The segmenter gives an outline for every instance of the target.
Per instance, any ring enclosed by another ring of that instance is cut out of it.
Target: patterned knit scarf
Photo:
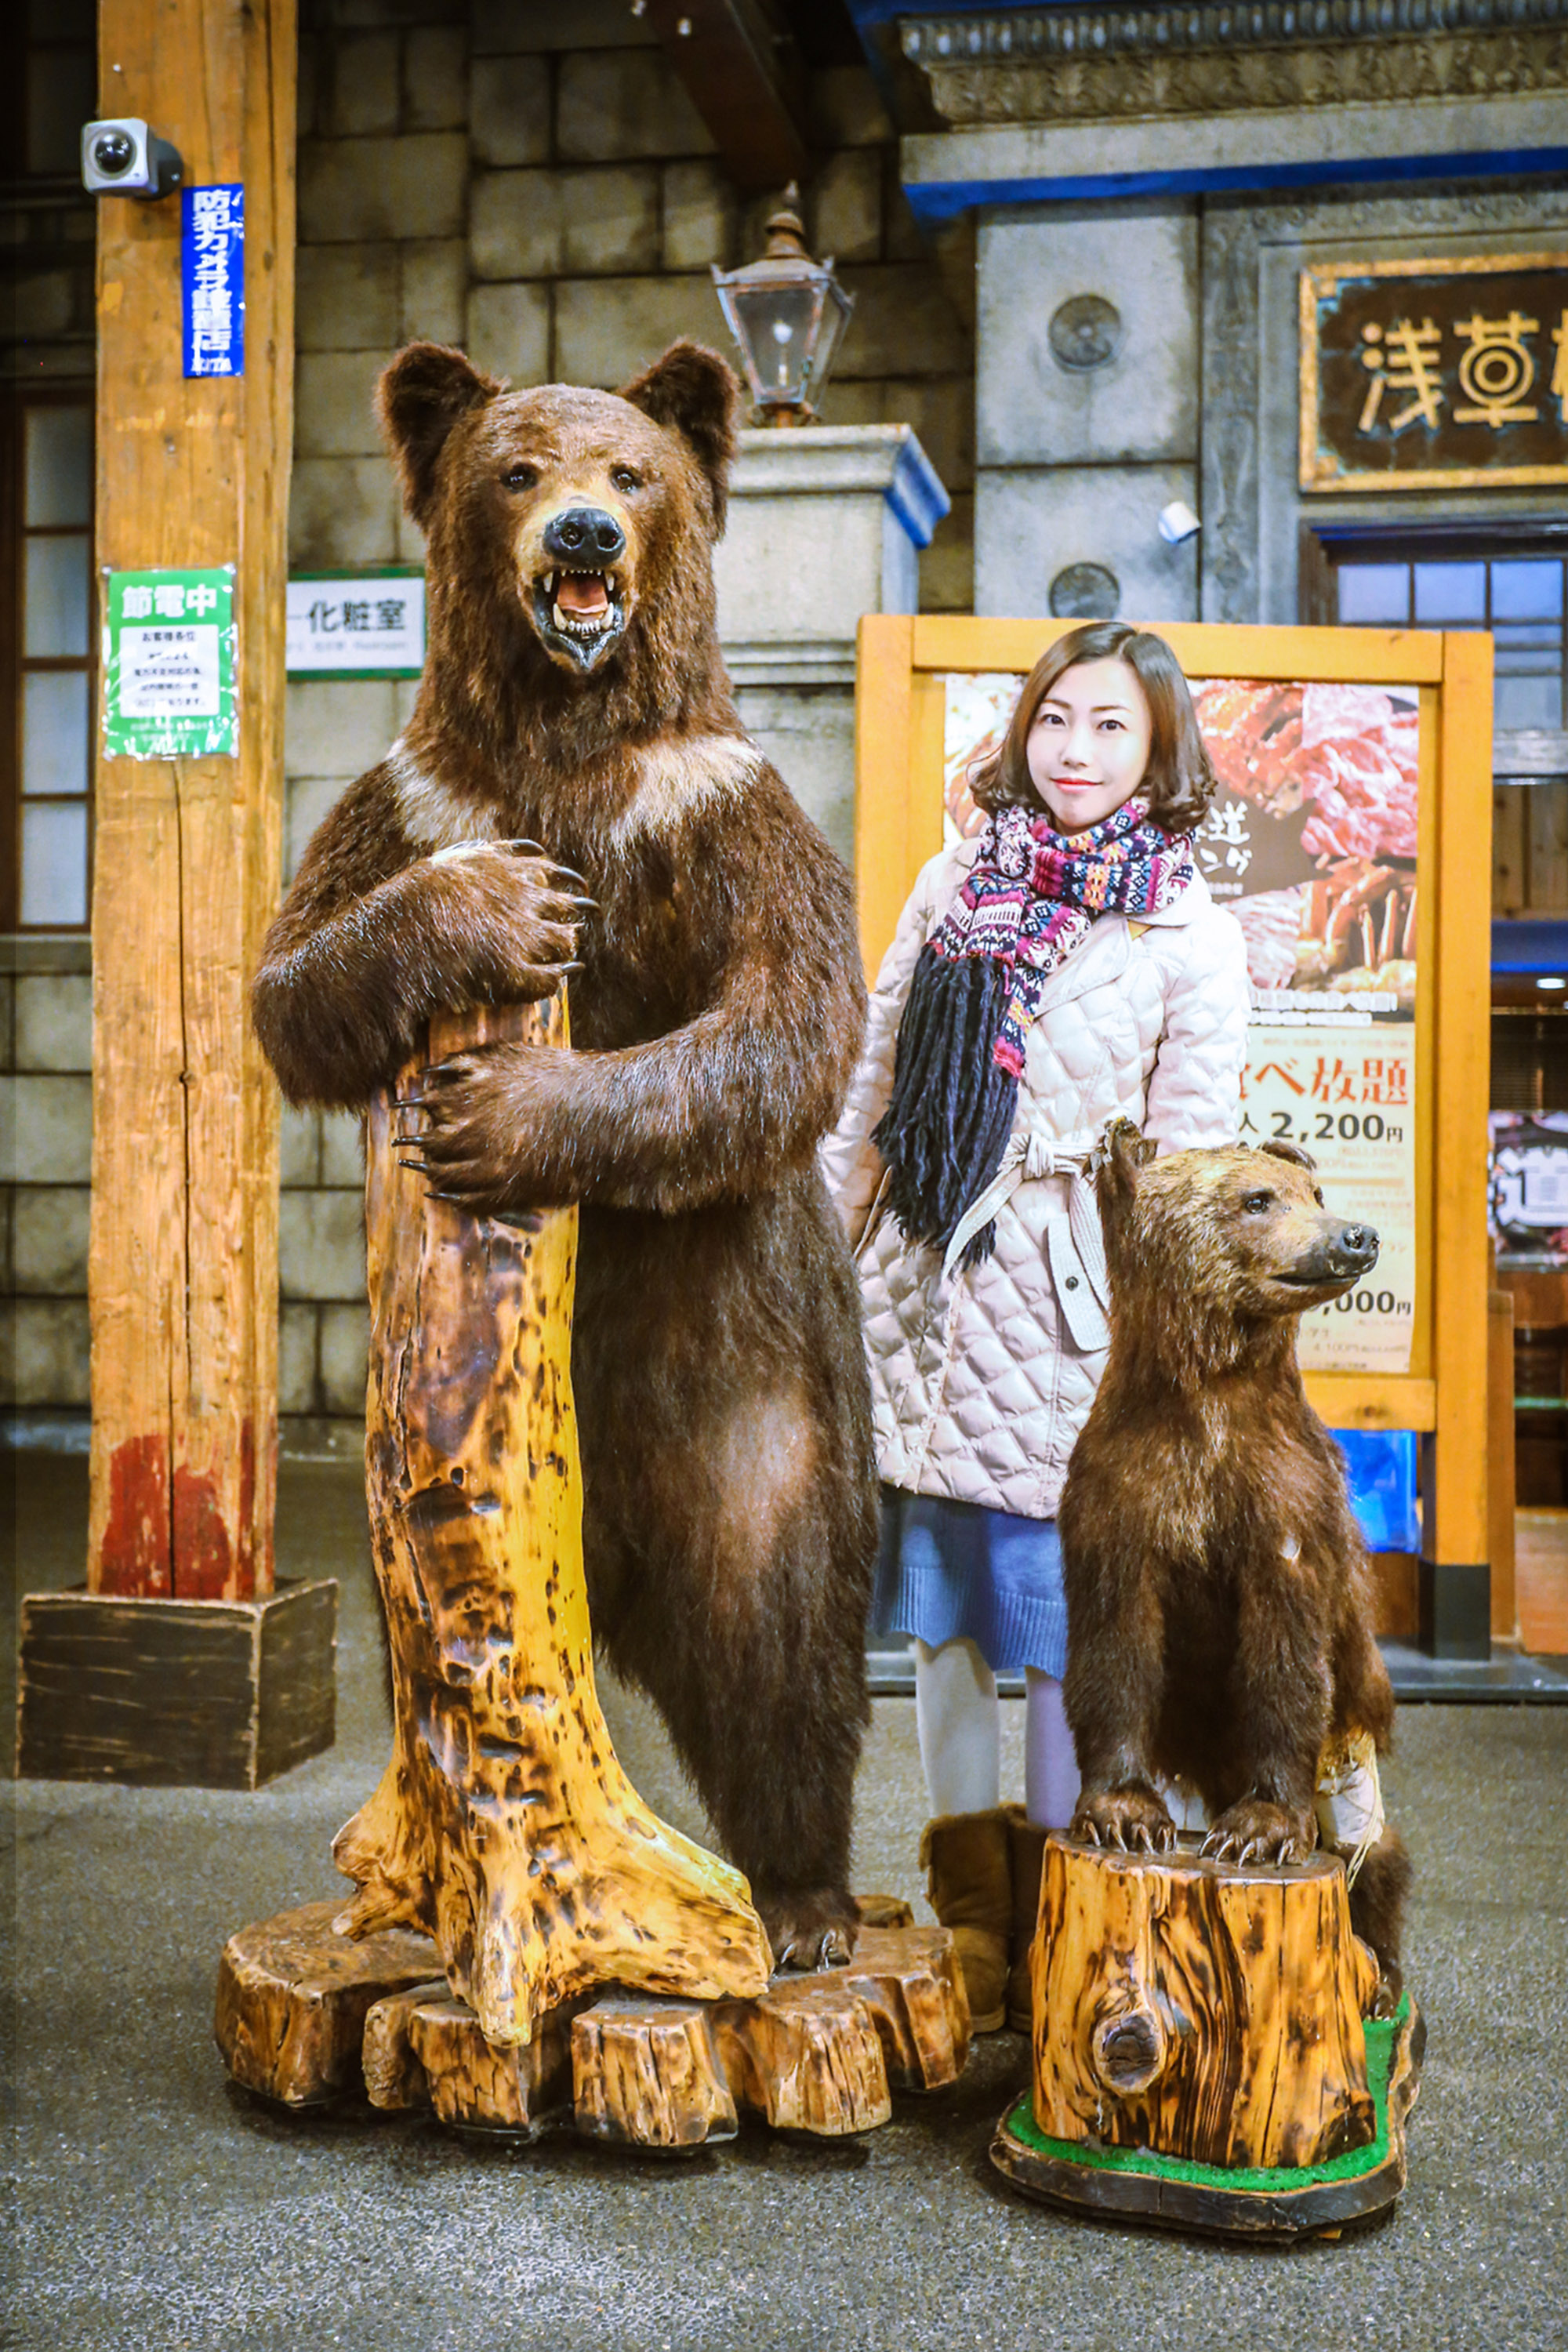
[[[1055,833],[1049,819],[1010,805],[990,817],[974,865],[947,917],[921,952],[899,1030],[891,1099],[873,1135],[889,1171],[890,1203],[906,1235],[943,1251],[965,1209],[993,1181],[1012,1132],[1027,1036],[1049,975],[1087,937],[1096,917],[1110,910],[1134,918],[1166,910],[1187,887],[1194,871],[1190,842],[1151,821],[1146,803],[1134,797],[1100,824],[1070,837]],[[994,1221],[976,1234],[963,1255],[965,1265],[987,1258],[994,1246]]]

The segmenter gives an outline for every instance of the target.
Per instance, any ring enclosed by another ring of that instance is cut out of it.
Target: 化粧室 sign
[[[294,677],[417,677],[424,667],[426,630],[426,583],[420,570],[386,567],[373,572],[323,573],[289,579],[286,593],[286,668]]]
[[[1308,492],[1352,492],[1432,487],[1493,488],[1568,482],[1568,252],[1440,260],[1359,262],[1306,268],[1300,278],[1300,486]]]

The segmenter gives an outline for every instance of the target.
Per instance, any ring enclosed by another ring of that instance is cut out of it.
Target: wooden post
[[[141,761],[96,753],[92,1197],[89,1255],[92,1423],[87,1591],[23,1602],[17,1770],[34,1776],[249,1788],[332,1743],[336,1586],[328,1581],[274,1593],[273,1534],[277,1433],[277,1093],[248,1024],[247,985],[279,885],[287,501],[292,446],[295,0],[100,0],[100,113],[142,118],[182,153],[185,186],[243,185],[246,231],[244,374],[184,379],[180,199],[102,198],[98,208],[97,561],[102,572],[235,569],[238,756]]]
[[[569,1367],[577,1212],[549,1213],[534,1232],[437,1200],[396,1152],[391,1098],[384,1092],[371,1106],[365,1220],[373,1325],[366,1452],[373,1543],[388,1628],[395,1700],[395,1752],[378,1790],[336,1840],[335,1859],[360,1889],[340,1923],[352,1935],[406,1924],[434,1936],[453,1991],[469,2002],[488,2042],[526,2045],[546,2013],[603,1982],[705,2000],[761,1994],[772,1960],[742,1874],[667,1827],[642,1802],[620,1769],[596,1699],[582,1548],[582,1488]],[[431,1024],[429,1058],[505,1037],[565,1045],[565,1003],[449,1014]],[[423,1055],[402,1075],[405,1087],[416,1080]]]
[[[142,116],[182,152],[187,186],[243,183],[246,201],[245,374],[188,381],[183,375],[180,200],[101,199],[98,211],[97,560],[101,571],[235,566],[240,724],[238,759],[96,760],[92,1211],[89,1265],[93,1408],[89,1586],[94,1593],[235,1601],[270,1593],[276,1439],[277,1097],[247,1023],[247,985],[279,887],[287,501],[291,451],[296,33],[293,0],[100,0],[100,107],[103,114]]]
[[[1483,635],[1445,634],[1440,756],[1441,793],[1436,881],[1437,924],[1436,1046],[1430,1116],[1436,1136],[1431,1251],[1433,1368],[1436,1382],[1436,1427],[1425,1454],[1420,1608],[1422,1644],[1436,1657],[1489,1656],[1492,1618],[1488,1557],[1488,1252],[1486,1222],[1489,1025],[1486,990],[1489,961],[1489,900],[1476,885],[1490,869],[1491,644]]]
[[[1516,1575],[1516,1429],[1514,1343],[1514,1298],[1510,1290],[1493,1287],[1488,1293],[1488,1358],[1489,1548],[1492,1640],[1512,1646],[1521,1641]]]

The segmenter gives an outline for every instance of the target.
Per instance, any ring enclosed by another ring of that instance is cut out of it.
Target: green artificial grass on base
[[[1311,2166],[1235,2169],[1191,2161],[1140,2148],[1091,2147],[1052,2137],[1040,2132],[1032,2116],[1032,2092],[1026,2092],[1006,2117],[1005,2128],[1024,2146],[1051,2159],[1104,2172],[1151,2175],[1224,2190],[1278,2192],[1354,2179],[1376,2169],[1388,2157],[1388,2087],[1396,2037],[1410,2017],[1410,1998],[1406,1991],[1393,2019],[1364,2021],[1368,2085],[1373,2099],[1376,2129],[1371,2142]]]

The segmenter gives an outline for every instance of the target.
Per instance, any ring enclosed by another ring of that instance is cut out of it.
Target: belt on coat
[[[1022,1184],[1061,1174],[1070,1178],[1067,1215],[1047,1220],[1047,1256],[1061,1308],[1075,1342],[1090,1353],[1108,1345],[1110,1290],[1101,1225],[1090,1176],[1098,1145],[1095,1137],[1076,1136],[1057,1139],[1026,1129],[1010,1139],[994,1177],[962,1214],[944,1255],[943,1277],[950,1280],[970,1240],[1001,1211]]]

